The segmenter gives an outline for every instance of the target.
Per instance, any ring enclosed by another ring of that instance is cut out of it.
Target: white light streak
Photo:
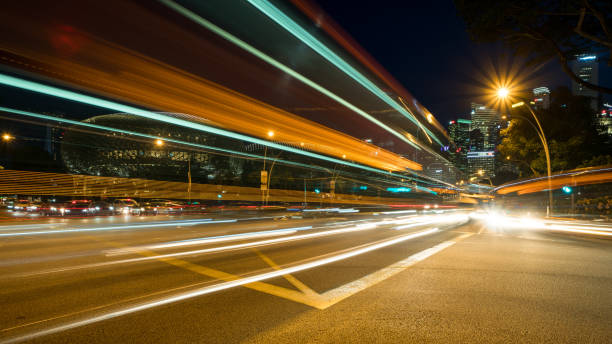
[[[345,252],[340,254],[306,263],[236,280],[225,282],[172,296],[113,311],[81,320],[30,333],[25,335],[8,339],[0,343],[14,343],[33,339],[39,337],[52,334],[106,320],[141,311],[220,291],[252,283],[318,267],[324,265],[347,259],[353,257],[396,244],[419,237],[435,233],[439,231],[436,227],[425,231],[403,235],[374,244]]]

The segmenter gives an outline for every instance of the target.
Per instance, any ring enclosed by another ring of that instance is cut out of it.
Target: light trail
[[[204,249],[157,255],[104,262],[87,264],[61,268],[57,268],[23,274],[16,277],[24,277],[77,270],[106,267],[116,265],[146,262],[155,260],[214,253],[218,253],[233,250],[237,250],[278,244],[327,236],[346,233],[373,229],[376,228],[376,224],[363,224],[351,227],[295,236],[272,239],[263,240],[252,242]],[[114,251],[105,255],[108,256],[115,256],[121,253],[128,254],[136,251],[122,252],[119,253]]]
[[[398,226],[394,227],[393,229],[397,230],[401,230],[409,228],[417,227],[419,226],[431,224],[436,222],[438,221],[426,221],[422,222],[419,222],[411,224]]]
[[[348,63],[342,59],[329,48],[313,36],[285,14],[268,1],[264,0],[246,0],[252,5],[304,43],[357,82],[415,124],[423,127],[428,134],[439,144],[443,146],[442,142],[428,129],[422,125],[414,115],[405,109],[366,77]]]
[[[545,227],[547,230],[556,231],[570,232],[574,233],[589,234],[605,236],[612,236],[612,231],[607,231],[595,230],[601,228],[593,227],[577,227],[558,225],[548,225]]]
[[[472,214],[473,217],[485,220],[490,227],[494,229],[513,229],[522,230],[524,229],[569,232],[581,234],[585,234],[605,236],[612,236],[612,226],[583,224],[579,224],[571,222],[557,221],[545,219],[541,219],[526,217],[517,217],[501,215],[494,212],[487,214]]]
[[[272,148],[338,164],[387,175],[398,176],[398,174],[336,158],[326,156],[316,153],[249,136],[218,128],[169,116],[139,108],[70,91],[2,74],[0,74],[0,84],[40,93],[116,111],[131,114],[150,119],[193,129],[230,138],[258,144]]]
[[[137,252],[144,249],[148,250],[172,248],[197,245],[203,245],[213,243],[231,241],[248,239],[269,236],[276,236],[292,234],[301,231],[312,229],[312,226],[307,226],[303,227],[298,227],[254,232],[234,234],[210,237],[190,239],[157,244],[111,250],[106,253],[107,256],[126,254]]]
[[[358,231],[368,230],[376,228],[376,224],[363,224],[352,227],[327,231],[315,233],[298,235],[295,236],[264,240],[211,248],[173,253],[153,256],[149,257],[137,258],[124,261],[127,262],[136,262],[154,259],[161,259],[204,254],[221,252],[254,247],[264,246],[281,243],[285,243],[300,240],[310,239],[320,237]],[[107,256],[111,256],[108,253]]]
[[[237,219],[221,220],[209,220],[195,221],[189,221],[156,223],[152,223],[133,225],[123,225],[100,227],[55,230],[37,231],[28,232],[6,233],[0,233],[0,237],[27,236],[33,235],[56,234],[63,234],[77,232],[89,232],[96,231],[117,230],[164,227],[185,226],[190,226],[206,224],[225,223],[230,223],[237,222]]]
[[[53,227],[57,226],[61,227],[66,225],[66,223],[53,223],[49,224],[45,224],[25,225],[10,225],[0,226],[0,232],[5,231],[13,231],[29,229],[36,229],[42,227]]]
[[[0,106],[0,111],[7,112],[24,116],[47,120],[100,130],[126,134],[133,136],[145,138],[153,140],[159,139],[159,136],[152,135],[121,129],[99,125],[47,115],[26,111]],[[171,138],[164,138],[165,142],[177,144],[208,150],[216,151],[224,153],[258,159],[265,160],[272,160],[272,158],[254,154],[237,151],[211,146],[184,141]],[[326,171],[327,169],[318,166],[299,163],[276,158],[275,160],[282,163],[300,167],[311,168]]]
[[[438,232],[437,228],[399,236],[374,244],[349,250],[339,254],[309,262],[253,276],[246,277],[231,281],[221,283],[168,297],[113,311],[103,314],[61,325],[4,340],[0,343],[4,344],[20,342],[79,327],[110,319],[137,312],[157,307],[220,291],[286,275],[314,268],[347,259],[406,241]]]
[[[371,115],[320,85],[309,79],[266,54],[233,35],[217,26],[195,13],[171,0],[158,0],[162,3],[179,13],[227,40],[285,73],[289,75],[337,102],[370,121],[417,149],[422,149],[417,144],[411,141],[404,135],[391,128]]]

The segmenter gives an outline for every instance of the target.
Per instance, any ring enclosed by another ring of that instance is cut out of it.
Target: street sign
[[[267,190],[268,180],[268,172],[264,170],[262,170],[261,173],[261,182],[260,189],[263,191]]]

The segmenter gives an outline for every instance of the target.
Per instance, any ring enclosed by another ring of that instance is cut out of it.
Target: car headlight
[[[51,212],[52,211],[56,211],[57,209],[54,207],[50,207]]]
[[[111,210],[114,210],[114,208],[115,207],[111,206],[110,205],[109,210],[113,211]]]
[[[68,209],[65,210],[66,213],[70,213],[70,210]]]

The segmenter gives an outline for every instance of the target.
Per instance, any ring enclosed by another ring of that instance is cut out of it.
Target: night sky
[[[445,125],[451,119],[468,115],[470,103],[480,94],[474,89],[478,84],[474,77],[488,61],[498,65],[504,64],[495,62],[504,51],[500,46],[478,44],[471,42],[462,19],[458,17],[453,1],[396,1],[382,0],[370,2],[360,2],[339,0],[329,1],[321,1],[317,3],[359,43],[408,90]],[[569,77],[564,74],[556,61],[552,61],[531,76],[528,87],[547,86],[552,89],[561,85],[570,85]]]

